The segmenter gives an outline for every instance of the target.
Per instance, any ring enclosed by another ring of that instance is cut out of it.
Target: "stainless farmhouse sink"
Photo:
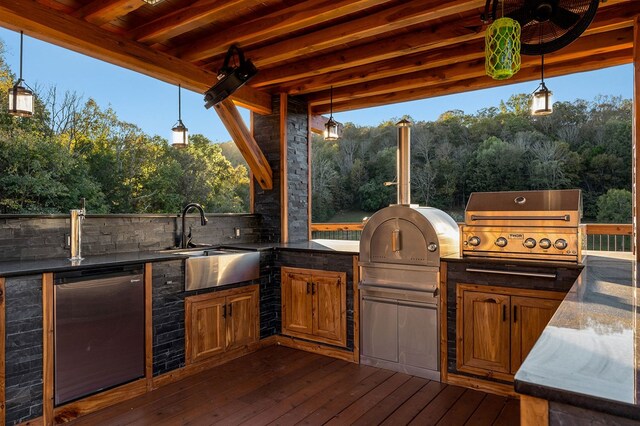
[[[188,291],[232,284],[259,278],[259,268],[260,256],[259,252],[233,249],[226,249],[210,248],[212,249],[178,250],[172,252],[189,256],[185,262],[185,290]]]

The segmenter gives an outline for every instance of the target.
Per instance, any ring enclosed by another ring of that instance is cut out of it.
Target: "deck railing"
[[[587,250],[606,251],[615,251],[630,252],[632,248],[631,244],[632,232],[632,224],[586,224],[587,244]],[[311,223],[312,239],[319,239],[359,240],[362,232],[363,227],[363,223]]]

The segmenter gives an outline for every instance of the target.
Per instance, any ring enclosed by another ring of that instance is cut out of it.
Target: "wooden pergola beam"
[[[127,14],[143,6],[145,3],[140,0],[95,0],[78,9],[72,15],[76,17],[81,18],[98,26],[100,26],[119,17]]]
[[[107,32],[85,21],[51,9],[34,1],[14,0],[0,0],[0,26],[18,31],[23,30],[28,35],[113,64],[129,69],[172,84],[181,84],[184,88],[202,93],[217,81],[216,74],[202,69],[161,52],[155,51],[142,44],[126,39],[121,36]],[[261,114],[271,113],[271,95],[244,86],[233,94],[233,102]]]
[[[242,118],[234,103],[227,99],[221,102],[214,107],[223,124],[230,134],[233,140],[247,162],[254,177],[262,188],[266,190],[273,188],[272,170],[265,156],[250,131],[247,127]]]
[[[314,32],[248,51],[247,54],[257,66],[270,66],[277,63],[287,61],[300,55],[314,54],[320,51],[344,44],[352,43],[388,32],[431,21],[453,14],[467,12],[484,6],[486,0],[414,0],[341,24],[318,30]]]
[[[479,22],[476,12],[462,16],[459,20],[432,25],[404,34],[328,53],[310,57],[305,60],[261,70],[260,74],[252,80],[251,85],[256,88],[281,84],[303,78],[310,78],[331,72],[339,71],[359,66],[368,65],[375,67],[375,63],[417,53],[484,38],[484,28]],[[632,26],[636,15],[640,14],[640,2],[625,2],[601,8],[585,34],[586,35]]]
[[[150,43],[154,43],[166,40],[197,28],[201,25],[215,19],[219,19],[247,2],[247,0],[198,0],[190,5],[177,9],[137,28],[131,34],[131,38],[141,42]]]
[[[527,68],[521,69],[518,74],[510,79],[501,81],[496,81],[486,76],[472,78],[464,80],[444,83],[426,88],[418,88],[393,92],[341,102],[333,102],[333,111],[346,111],[428,98],[514,84],[539,79],[540,75],[540,64]],[[556,64],[551,67],[545,67],[545,77],[553,77],[632,63],[632,49],[626,49],[607,53],[586,56],[578,61],[574,60]],[[319,105],[311,108],[314,114],[325,114],[329,109],[328,105]]]
[[[332,99],[335,103],[392,92],[437,85],[445,81],[450,82],[485,76],[485,60],[483,56],[482,58],[426,70],[396,75],[395,76],[333,89]],[[563,62],[614,51],[628,49],[633,46],[633,28],[626,28],[618,30],[582,37],[567,47],[552,54],[545,55],[545,61],[547,65]],[[325,90],[308,95],[308,101],[312,106],[321,105],[329,105],[331,98],[331,90]],[[522,56],[522,68],[534,67],[540,63],[540,58],[536,56]]]
[[[219,55],[223,55],[231,44],[247,45],[290,33],[298,30],[322,23],[331,21],[346,15],[368,9],[373,6],[381,5],[391,0],[308,0],[273,12],[267,15],[213,34],[201,39],[196,43],[190,43],[172,50],[181,58],[193,62]],[[254,54],[249,55],[254,63],[261,65]]]

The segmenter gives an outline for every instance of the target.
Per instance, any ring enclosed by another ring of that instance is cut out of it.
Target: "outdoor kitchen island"
[[[640,359],[636,352],[640,334],[638,319],[637,278],[637,263],[629,253],[596,253],[587,255],[584,261],[585,267],[515,376],[515,390],[521,394],[522,425],[535,424],[614,424],[618,425],[635,424],[640,420],[640,406],[638,396],[638,368]]]

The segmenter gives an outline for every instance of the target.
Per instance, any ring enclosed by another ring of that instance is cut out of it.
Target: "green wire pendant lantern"
[[[502,80],[510,78],[519,71],[521,64],[520,50],[521,46],[520,38],[521,32],[521,27],[517,20],[503,17],[496,20],[487,28],[485,38],[485,64],[486,74],[496,80]]]

